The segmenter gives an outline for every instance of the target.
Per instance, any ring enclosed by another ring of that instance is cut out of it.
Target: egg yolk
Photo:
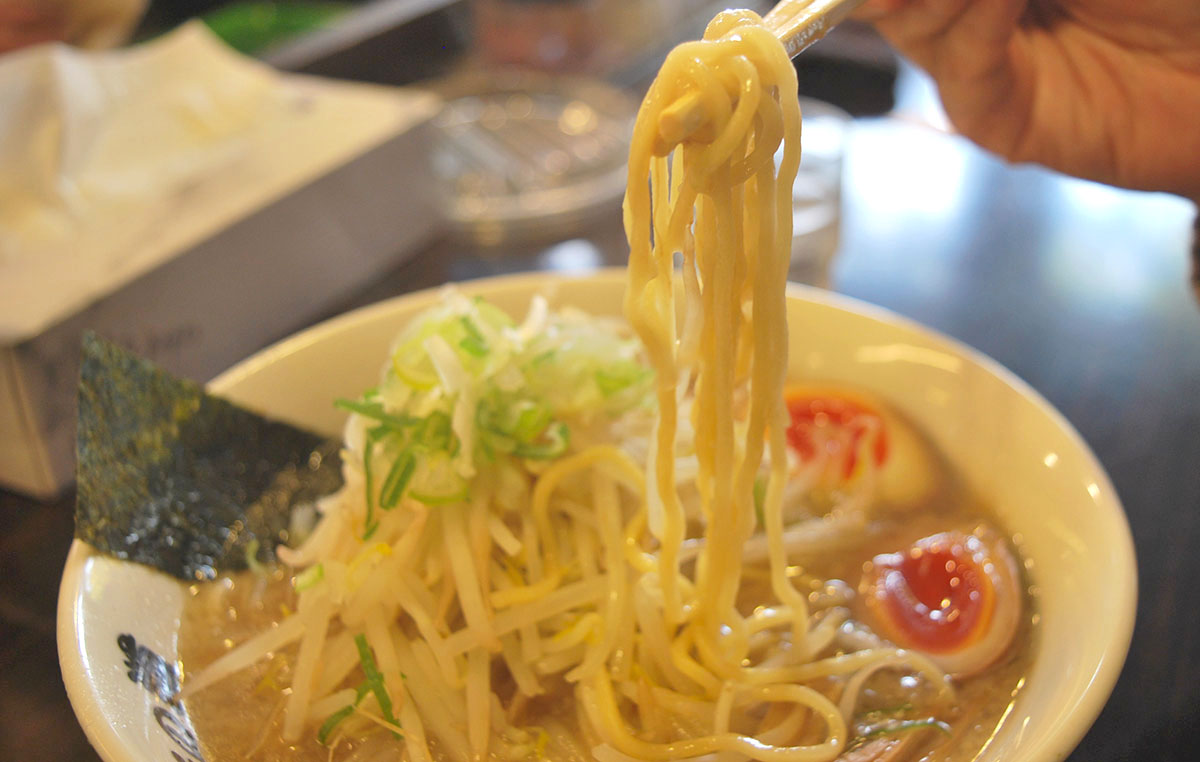
[[[876,467],[882,465],[888,456],[888,442],[882,418],[877,412],[852,400],[830,396],[814,396],[803,393],[786,394],[786,404],[791,418],[786,437],[790,445],[803,460],[808,461],[817,457],[819,446],[836,463],[841,463],[841,478],[848,479],[853,475],[858,464],[859,451],[864,438],[874,433],[870,453]]]
[[[985,631],[994,606],[995,593],[990,579],[978,565],[985,560],[970,546],[970,538],[959,539],[952,536],[936,536],[919,542],[906,552],[881,555],[874,558],[875,581],[873,595],[868,596],[868,603],[875,607],[891,638],[901,645],[933,653],[953,651],[972,641]]]

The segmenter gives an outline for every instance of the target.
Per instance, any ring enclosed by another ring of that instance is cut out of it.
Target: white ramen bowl
[[[821,291],[792,286],[788,303],[792,376],[851,383],[883,396],[927,433],[979,495],[985,496],[1027,560],[1036,591],[1032,665],[1016,700],[978,759],[1046,762],[1066,758],[1093,722],[1110,693],[1128,651],[1135,611],[1136,567],[1130,532],[1120,503],[1105,472],[1076,431],[1042,397],[998,364],[965,346],[880,309]],[[174,664],[185,585],[163,574],[103,556],[76,540],[66,563],[59,599],[58,642],[64,682],[77,715],[91,742],[107,762],[153,762],[201,759],[187,717],[146,688],[155,665]],[[255,410],[332,435],[340,432],[344,414],[330,404],[336,397],[353,397],[374,384],[393,337],[417,313],[439,298],[435,290],[394,299],[338,317],[275,345],[234,367],[209,384],[212,391]],[[468,282],[459,287],[469,295],[482,295],[519,318],[535,293],[597,314],[619,314],[625,274],[616,270],[578,277],[532,274]]]

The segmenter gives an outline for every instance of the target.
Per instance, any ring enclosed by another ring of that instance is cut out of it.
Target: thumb
[[[862,8],[882,35],[901,53],[926,70],[935,80],[948,115],[957,128],[969,136],[988,144],[1006,143],[1015,121],[1023,119],[1021,111],[1029,108],[1028,67],[1016,38],[1020,20],[1030,4],[1029,0],[870,0]]]

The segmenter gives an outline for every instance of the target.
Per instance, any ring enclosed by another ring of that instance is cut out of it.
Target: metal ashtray
[[[432,162],[449,228],[459,234],[483,245],[568,234],[582,224],[619,207],[626,184],[626,162],[637,104],[626,93],[594,79],[522,73],[518,74],[479,74],[456,78],[439,88],[446,104],[434,123],[439,128]]]

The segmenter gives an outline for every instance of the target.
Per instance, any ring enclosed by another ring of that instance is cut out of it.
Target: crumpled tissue
[[[437,97],[424,93],[283,74],[230,50],[197,21],[149,43],[118,51],[91,52],[51,43],[0,57],[0,346],[28,338],[215,232],[436,113]]]

